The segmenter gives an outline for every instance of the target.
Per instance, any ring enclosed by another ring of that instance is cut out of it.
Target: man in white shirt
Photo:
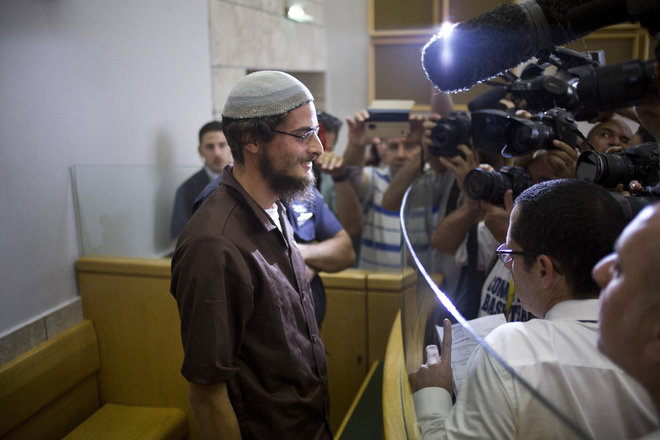
[[[489,438],[508,439],[585,438],[608,439],[636,438],[656,430],[659,423],[648,395],[636,382],[596,349],[599,289],[590,276],[593,265],[608,252],[625,223],[621,208],[603,188],[583,181],[561,179],[535,184],[518,196],[512,211],[505,243],[498,248],[498,255],[512,272],[516,291],[525,309],[542,319],[504,324],[492,331],[486,339],[489,348],[480,347],[473,353],[454,406],[452,402],[453,384],[451,378],[451,333],[449,322],[445,322],[444,356],[440,357],[435,346],[427,346],[427,361],[411,377],[418,422],[424,439],[447,438]],[[492,355],[499,355],[504,364]]]

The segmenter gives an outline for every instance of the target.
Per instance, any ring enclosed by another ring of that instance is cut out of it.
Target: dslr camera
[[[531,185],[530,178],[524,168],[516,166],[512,167],[504,166],[499,171],[489,172],[479,168],[470,171],[466,176],[464,182],[464,190],[468,197],[477,200],[483,200],[493,204],[503,205],[504,201],[504,194],[508,189],[512,189],[514,199],[522,192]]]
[[[432,144],[429,148],[429,152],[436,156],[443,156],[447,157],[460,156],[464,157],[464,154],[456,147],[460,144],[470,145],[470,134],[471,126],[470,119],[466,112],[460,111],[455,111],[448,116],[439,120],[436,126],[432,129],[431,136]]]

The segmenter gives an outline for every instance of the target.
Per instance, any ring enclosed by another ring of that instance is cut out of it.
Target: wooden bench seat
[[[186,437],[188,429],[185,413],[180,409],[126,405],[100,402],[97,377],[100,366],[97,336],[91,321],[86,320],[0,367],[0,439],[38,439],[42,440],[59,439],[123,439],[181,439]]]

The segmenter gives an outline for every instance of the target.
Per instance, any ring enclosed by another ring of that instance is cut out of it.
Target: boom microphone
[[[579,31],[574,29],[569,20],[569,11],[592,0],[531,0],[520,4],[504,3],[471,19],[456,25],[447,36],[436,35],[424,47],[422,55],[422,63],[428,78],[441,92],[453,93],[468,89],[478,82],[492,78],[536,55],[541,51],[582,37],[604,25],[582,21]]]

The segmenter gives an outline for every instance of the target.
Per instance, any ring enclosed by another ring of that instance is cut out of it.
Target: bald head
[[[621,241],[628,239],[632,248],[637,250],[640,257],[639,263],[643,265],[642,267],[643,271],[646,275],[644,278],[646,286],[649,292],[654,292],[660,299],[660,204],[656,204],[643,210],[631,223],[624,231],[620,239]]]
[[[602,259],[594,268],[592,273],[595,280],[601,289],[598,345],[600,350],[640,382],[650,393],[657,411],[660,413],[660,205],[656,204],[643,210],[624,230],[616,242],[615,252]]]

